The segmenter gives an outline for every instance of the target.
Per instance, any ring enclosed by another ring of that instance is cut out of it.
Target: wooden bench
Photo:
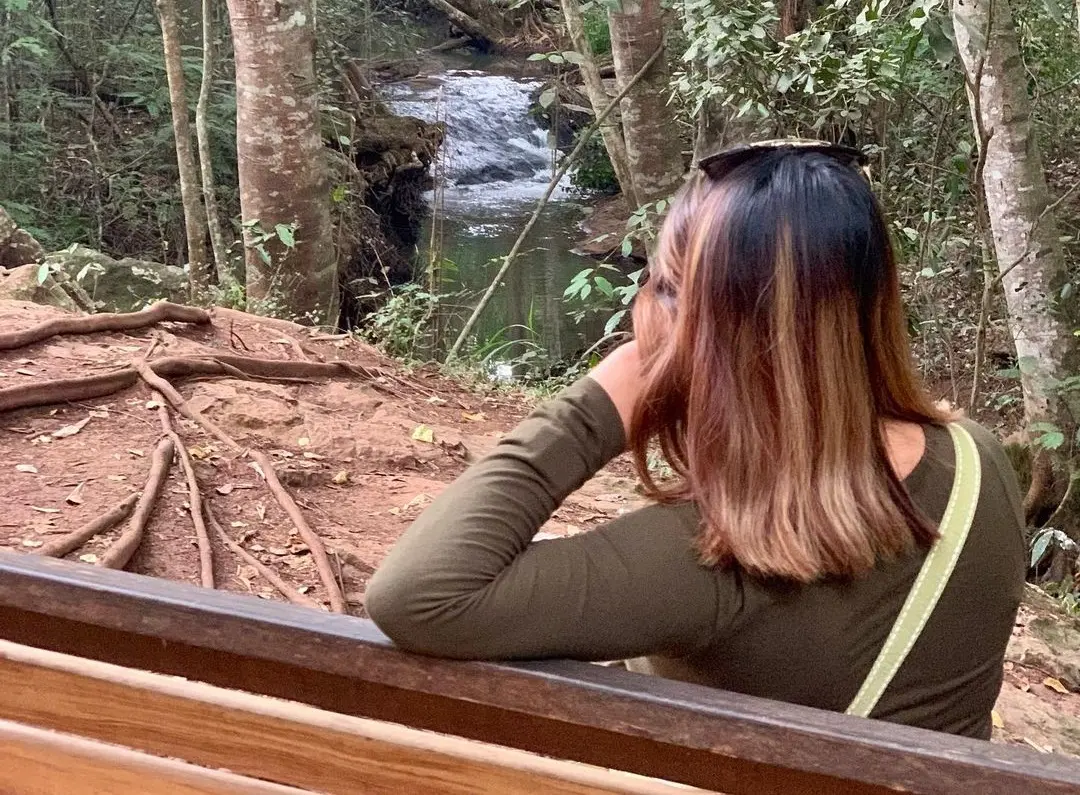
[[[460,663],[419,657],[398,651],[367,621],[63,561],[0,552],[0,790],[22,793],[179,793],[392,792],[425,793],[687,793],[687,786],[734,795],[884,793],[888,792],[1038,795],[1080,792],[1080,764],[1074,760],[728,693],[581,663],[558,661],[515,664]]]

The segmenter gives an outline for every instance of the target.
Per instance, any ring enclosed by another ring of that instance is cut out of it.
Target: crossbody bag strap
[[[953,440],[955,452],[955,474],[948,504],[939,528],[939,537],[929,552],[898,616],[871,670],[848,709],[847,714],[868,717],[891,682],[923,630],[949,580],[969,533],[979,498],[981,483],[981,463],[978,449],[970,433],[958,423],[949,423],[948,428]]]

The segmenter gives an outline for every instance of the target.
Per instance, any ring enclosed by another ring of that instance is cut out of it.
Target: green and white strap
[[[874,664],[856,696],[847,710],[847,714],[868,717],[891,682],[919,637],[947,584],[966,541],[978,503],[981,485],[981,463],[978,449],[970,433],[958,423],[950,423],[948,427],[952,437],[955,451],[955,474],[949,501],[939,528],[939,537],[929,552],[898,616]]]

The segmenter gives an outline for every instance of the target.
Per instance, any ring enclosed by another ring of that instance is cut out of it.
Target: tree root
[[[302,540],[309,548],[322,582],[328,593],[332,612],[347,613],[347,607],[343,592],[339,586],[324,545],[317,533],[310,527],[297,504],[278,479],[271,460],[267,455],[259,451],[252,451],[248,454],[258,466],[270,491],[296,527]]]
[[[55,318],[24,330],[0,334],[0,350],[9,350],[23,347],[61,335],[80,335],[103,332],[132,330],[143,328],[163,322],[183,322],[195,324],[209,324],[212,317],[203,309],[164,302],[159,302],[147,309],[131,313],[107,313],[85,316]]]
[[[133,513],[124,532],[106,551],[98,561],[98,565],[108,568],[123,569],[128,563],[142,541],[147,524],[166,481],[172,462],[175,450],[174,442],[166,436],[159,441],[152,454],[150,471]]]
[[[195,530],[200,561],[200,582],[203,587],[215,589],[212,550],[203,514],[203,502],[192,460],[187,449],[179,435],[174,431],[168,409],[160,393],[154,392],[151,397],[158,403],[158,412],[163,430],[174,444],[179,461],[184,472],[189,494],[189,508]]]
[[[79,528],[49,543],[35,551],[38,555],[58,558],[63,557],[82,546],[92,538],[110,529],[130,516],[138,500],[138,494],[131,494],[106,513],[96,518]]]
[[[196,423],[210,434],[237,452],[242,449],[236,441],[214,423],[195,410],[191,408],[181,394],[166,380],[154,372],[149,362],[144,359],[133,360],[132,365],[140,376],[152,390],[156,390],[155,398],[161,400],[162,393],[168,401],[180,414]],[[166,433],[174,434],[171,424],[164,429]],[[186,449],[181,446],[182,460],[187,454]],[[165,418],[163,422],[167,423],[167,410],[162,404]]]
[[[295,604],[316,609],[323,609],[316,601],[294,590],[269,567],[264,564],[230,537],[221,525],[207,502],[204,506],[206,519],[211,528],[220,541],[243,561],[251,566],[283,595],[286,599]]]
[[[199,376],[218,376],[272,380],[346,377],[372,380],[385,376],[381,371],[341,361],[323,362],[307,362],[264,359],[226,354],[208,354],[204,356],[186,356],[164,357],[148,364],[155,374],[169,379]],[[121,369],[90,376],[51,380],[0,389],[0,412],[70,402],[83,402],[107,396],[131,387],[139,381],[141,375],[132,364]]]

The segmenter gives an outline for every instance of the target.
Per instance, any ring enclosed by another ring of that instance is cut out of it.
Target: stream
[[[553,166],[546,132],[529,116],[530,98],[539,83],[473,69],[449,69],[444,72],[395,83],[383,88],[395,113],[446,122],[447,136],[435,174],[437,187],[431,195],[432,213],[425,227],[420,262],[443,262],[439,269],[440,292],[456,294],[444,307],[440,331],[443,348],[448,347],[493,277],[549,184]],[[481,348],[493,352],[493,362],[506,362],[530,350],[541,350],[554,359],[573,357],[602,335],[603,319],[594,317],[576,324],[562,295],[574,274],[592,263],[571,250],[584,234],[577,226],[584,216],[581,198],[561,184],[540,216],[522,250],[479,321],[474,333]],[[521,342],[510,347],[500,343],[512,340]]]

